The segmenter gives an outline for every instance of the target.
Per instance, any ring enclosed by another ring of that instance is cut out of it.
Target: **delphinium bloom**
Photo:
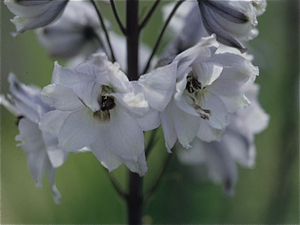
[[[29,169],[35,181],[38,188],[42,187],[44,174],[47,173],[49,182],[54,200],[58,205],[61,195],[55,184],[55,169],[63,164],[67,157],[67,152],[65,152],[57,146],[58,144],[57,138],[46,132],[40,130],[38,124],[42,116],[47,112],[54,110],[49,105],[43,102],[40,98],[40,89],[34,86],[27,86],[19,82],[16,78],[14,74],[10,74],[8,79],[10,84],[10,91],[11,95],[9,95],[13,103],[11,103],[2,96],[1,97],[1,104],[5,106],[10,111],[19,118],[18,126],[20,134],[16,136],[16,140],[21,142],[17,145],[22,147],[27,156]]]
[[[206,165],[209,177],[215,182],[223,184],[225,193],[230,195],[233,194],[235,185],[237,180],[237,163],[245,167],[252,168],[255,164],[256,150],[254,140],[254,135],[260,133],[268,126],[269,116],[264,111],[259,104],[257,98],[259,88],[258,85],[253,84],[246,93],[246,95],[251,102],[250,106],[245,109],[242,109],[230,115],[230,124],[226,129],[220,141],[205,142],[200,140],[199,138],[195,138],[191,145],[192,147],[188,149],[184,149],[178,145],[178,154],[180,161],[184,164],[193,166]],[[195,168],[195,173],[199,173],[199,168]]]
[[[230,53],[218,54],[215,53],[218,47],[215,37],[213,36],[206,38],[202,38],[198,44],[176,56],[172,63],[176,63],[178,67],[177,70],[176,87],[173,91],[174,95],[167,107],[160,115],[162,128],[165,136],[166,146],[169,151],[174,145],[177,139],[186,148],[190,148],[190,143],[196,136],[202,140],[206,141],[219,140],[223,131],[229,123],[229,114],[249,105],[249,101],[245,95],[246,90],[254,81],[258,73],[258,68],[253,66],[251,62],[239,55]]]
[[[70,58],[75,56],[82,55],[86,58],[91,54],[95,52],[100,48],[103,49],[104,45],[101,38],[103,33],[95,9],[90,2],[82,1],[72,1],[69,2],[60,18],[53,23],[47,26],[37,30],[37,37],[42,46],[46,48],[47,52],[52,56],[63,58]]]
[[[134,85],[119,68],[119,64],[110,62],[104,53],[93,54],[88,60],[81,64],[74,71],[60,66],[56,63],[52,78],[52,84],[45,87],[42,92],[42,100],[57,109],[46,114],[43,118],[40,128],[57,135],[60,147],[67,151],[72,151],[85,146],[89,146],[92,152],[102,164],[110,171],[117,168],[124,163],[131,171],[139,174],[140,176],[145,175],[148,169],[145,157],[143,130],[153,129],[153,121],[148,121],[149,117],[151,118],[155,117],[143,93],[137,90],[138,86]],[[159,91],[169,90],[169,85],[173,86],[174,84],[165,82],[161,90],[157,89]],[[147,76],[150,81],[156,72],[161,73],[163,68],[154,71]],[[159,126],[159,120],[156,121],[155,126]],[[169,73],[171,77],[175,73]],[[163,101],[160,98],[156,101]],[[173,92],[169,92],[170,97]]]
[[[21,33],[25,31],[34,29],[48,25],[60,16],[68,2],[68,0],[35,0],[37,1],[29,0],[5,0],[4,2],[8,8],[12,13],[16,15],[11,21],[16,25],[17,33]]]

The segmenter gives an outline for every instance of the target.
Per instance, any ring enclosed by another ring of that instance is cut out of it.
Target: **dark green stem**
[[[129,192],[127,196],[127,200],[128,220],[128,224],[131,225],[138,225],[142,224],[142,220],[143,200],[143,196],[142,192],[143,180],[137,173],[129,172]]]
[[[113,50],[111,44],[107,29],[106,28],[103,18],[97,5],[94,0],[90,0],[94,7],[99,18],[100,22],[100,23],[105,34],[106,39],[109,46],[109,48],[111,52],[111,59],[114,63],[115,62],[115,58]]]
[[[138,80],[139,76],[138,71],[138,59],[139,37],[139,0],[127,0],[126,5],[126,14],[127,54],[127,74],[129,81]],[[128,216],[128,225],[138,224],[142,224],[142,217],[143,195],[142,191],[143,179],[137,174],[129,171],[129,192],[126,199]]]
[[[127,33],[127,32],[121,21],[117,12],[116,7],[114,1],[115,0],[110,0],[111,5],[114,15],[119,26],[122,32],[126,37]]]
[[[139,20],[139,1],[137,0],[127,0],[126,5],[126,16],[127,44],[127,75],[130,81],[134,80],[138,80],[139,76],[138,71],[138,59],[139,37],[139,24],[138,26]]]
[[[160,0],[156,0],[156,1],[153,5],[149,12],[146,16],[144,20],[142,22],[139,27],[139,30],[142,30],[146,25],[153,14],[155,10],[160,2]]]

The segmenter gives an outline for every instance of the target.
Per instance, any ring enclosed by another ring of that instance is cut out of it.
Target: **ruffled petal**
[[[115,93],[114,93],[108,95],[112,96],[117,99],[117,100],[127,111],[129,113],[133,115],[137,118],[141,118],[145,116],[149,111],[149,105],[145,98],[144,94],[140,92],[136,94],[131,92],[125,94]]]
[[[186,50],[174,58],[173,62],[178,62],[178,65],[177,78],[185,74],[188,68],[191,64],[196,62],[205,61],[210,58],[212,54],[217,50],[218,44],[216,40],[214,35],[209,36],[211,37],[202,38],[197,45]]]

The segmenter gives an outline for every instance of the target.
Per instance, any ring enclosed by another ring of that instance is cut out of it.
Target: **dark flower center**
[[[201,89],[202,89],[202,87],[201,82],[200,82],[194,77],[192,73],[191,73],[187,76],[187,80],[186,89],[189,93],[193,93],[198,90]]]
[[[189,97],[191,101],[191,105],[196,111],[200,116],[201,118],[205,120],[209,120],[209,119],[212,114],[211,110],[207,109],[203,109],[200,105],[202,93],[198,91],[206,88],[201,86],[203,85],[198,80],[193,74],[193,72],[190,72],[187,77],[187,79],[186,90],[192,95],[189,95]]]
[[[93,27],[89,26],[86,26],[83,31],[84,38],[87,40],[88,40],[92,39],[96,37],[96,34]]]
[[[116,105],[113,98],[109,96],[100,96],[98,100],[98,101],[100,108],[101,109],[93,113],[93,117],[98,119],[101,122],[109,122],[110,120],[110,114],[109,110],[113,109]]]
[[[116,105],[113,98],[108,96],[102,96],[101,98],[101,102],[99,104],[102,111],[107,111],[113,109]]]

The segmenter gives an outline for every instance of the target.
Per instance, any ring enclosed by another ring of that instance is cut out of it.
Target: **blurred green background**
[[[160,186],[144,209],[144,223],[157,224],[299,224],[299,91],[299,1],[295,1],[269,1],[266,13],[258,18],[260,35],[250,43],[251,47],[250,53],[255,55],[254,64],[260,66],[260,75],[255,82],[261,84],[260,103],[271,117],[268,129],[256,137],[257,154],[256,167],[252,169],[239,168],[239,177],[234,197],[223,196],[221,186],[193,179],[190,168],[181,166],[174,156]],[[65,164],[57,170],[57,186],[63,197],[60,205],[55,205],[46,178],[43,189],[36,189],[27,167],[26,157],[21,148],[17,147],[14,138],[19,132],[15,124],[16,119],[1,106],[1,224],[126,224],[126,211],[124,202],[118,197],[105,170],[91,153],[71,154]],[[1,2],[1,93],[8,93],[7,77],[9,72],[14,72],[20,81],[26,84],[35,84],[42,87],[50,83],[54,59],[48,57],[44,49],[38,45],[34,32],[27,32],[14,38],[9,33],[16,30],[9,20],[14,17],[8,10]],[[149,187],[160,167],[163,159],[167,154],[162,140],[151,154],[149,160],[149,172],[145,177],[145,190]],[[143,36],[145,41],[152,47],[162,24],[157,22],[160,18],[158,11],[155,15],[156,20],[151,20],[150,29]],[[126,170],[122,167],[113,173],[119,180],[121,185],[126,186]],[[141,8],[146,10],[147,3],[143,2]],[[104,11],[109,11],[109,7],[104,5]],[[121,13],[122,2],[118,4]]]

